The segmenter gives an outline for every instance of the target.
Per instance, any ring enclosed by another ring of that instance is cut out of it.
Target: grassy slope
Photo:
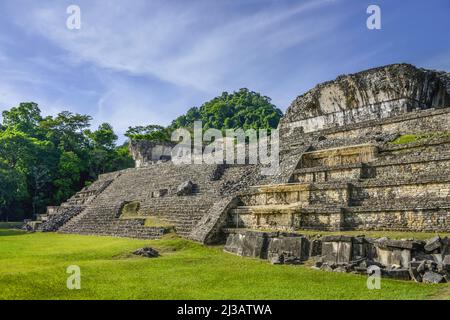
[[[156,241],[149,241],[73,235],[47,234],[38,233],[28,234],[0,230],[0,299],[424,299],[433,297],[448,298],[448,285],[428,285],[383,279],[381,290],[370,291],[366,287],[366,278],[358,275],[332,273],[313,270],[305,266],[273,266],[264,261],[239,257],[223,253],[220,247],[206,247],[177,238],[168,238]],[[71,290],[66,289],[66,267],[73,264],[80,265],[82,274],[82,290]],[[150,245],[160,250],[163,256],[154,260],[133,256],[128,252],[145,245]]]

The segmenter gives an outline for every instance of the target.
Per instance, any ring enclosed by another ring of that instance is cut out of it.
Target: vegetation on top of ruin
[[[392,140],[391,144],[398,145],[420,142],[435,139],[446,138],[450,137],[450,131],[446,131],[442,132],[433,132],[421,134],[410,134],[402,135],[393,141]]]
[[[274,266],[261,259],[246,259],[223,252],[221,246],[209,247],[171,236],[155,241],[48,233],[21,234],[4,236],[5,230],[0,230],[0,299],[225,299],[356,299],[428,299],[442,296],[442,292],[449,289],[449,284],[431,285],[425,286],[419,283],[382,279],[382,290],[367,290],[367,276],[314,270],[305,265],[301,266],[286,265]],[[68,260],[76,263],[82,269],[81,290],[66,290]],[[151,246],[161,254],[160,258],[149,259],[133,255],[131,252],[144,246]]]
[[[180,116],[173,121],[170,126],[166,127],[155,125],[130,127],[125,135],[129,138],[135,140],[149,140],[161,142],[170,141],[171,133],[175,130],[181,128],[192,129],[195,121],[202,121],[202,125],[204,130],[212,128],[220,130],[231,129],[276,129],[282,116],[282,111],[272,104],[270,98],[259,93],[243,88],[238,91],[232,93],[224,92],[219,96],[205,103],[200,107],[194,107],[188,110],[184,115]]]
[[[144,224],[145,227],[158,227],[165,228],[168,232],[172,232],[174,229],[174,225],[165,221],[162,220],[156,217],[146,217]]]

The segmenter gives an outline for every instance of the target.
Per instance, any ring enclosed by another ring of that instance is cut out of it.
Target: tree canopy
[[[2,113],[3,121],[0,127],[0,207],[0,219],[21,219],[26,217],[30,218],[33,214],[42,213],[47,205],[59,204],[67,199],[87,184],[96,179],[100,174],[133,166],[133,161],[127,149],[127,145],[116,147],[117,137],[109,123],[101,124],[97,130],[91,132],[90,127],[91,116],[76,114],[65,111],[54,117],[42,117],[41,111],[36,103],[21,103],[20,105]]]
[[[220,130],[241,128],[245,130],[250,129],[276,129],[282,116],[282,111],[272,104],[270,98],[244,88],[243,88],[233,93],[224,92],[219,96],[205,103],[199,107],[192,107],[183,115],[177,118],[166,128],[158,125],[154,125],[135,127],[130,127],[127,132],[126,136],[132,139],[144,139],[156,141],[170,141],[171,132],[179,128],[183,128],[192,129],[195,121],[202,121],[203,129],[206,130],[212,128]]]

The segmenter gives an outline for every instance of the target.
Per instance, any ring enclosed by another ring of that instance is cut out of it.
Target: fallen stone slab
[[[305,237],[299,236],[288,235],[287,237],[283,237],[269,238],[268,243],[267,256],[270,261],[277,261],[277,264],[298,264],[308,259],[309,257],[309,241]]]
[[[321,238],[322,242],[352,242],[353,237],[352,236],[338,235],[332,235],[328,236],[325,236]]]
[[[334,272],[347,273],[348,271],[346,267],[344,266],[338,266],[334,269],[333,270]]]
[[[434,283],[436,284],[444,282],[444,276],[432,271],[426,271],[424,275],[423,276],[423,282],[426,283]]]
[[[441,252],[443,256],[450,255],[450,239],[448,237],[444,237],[446,238],[441,239],[442,246],[441,248]]]
[[[134,251],[133,254],[149,258],[155,258],[160,256],[158,251],[152,248],[148,247],[143,247],[145,248],[141,248]]]
[[[437,236],[428,240],[427,241],[424,247],[424,248],[426,252],[430,253],[440,248],[441,248],[442,245],[440,236]]]
[[[356,273],[361,274],[367,274],[367,270],[369,270],[365,267],[357,266],[359,267],[356,267],[352,270]]]
[[[235,233],[229,235],[225,244],[224,251],[246,257],[260,258],[265,259],[267,256],[267,244],[269,235],[267,233],[250,231],[246,231],[244,232]]]
[[[432,254],[431,256],[433,257],[433,261],[437,263],[438,263],[438,264],[443,262],[443,258],[441,254]]]
[[[416,244],[415,241],[409,240],[396,240],[385,238],[379,238],[375,243],[376,246],[380,248],[387,249],[392,248],[405,249],[412,250]]]
[[[329,272],[333,271],[333,268],[329,265],[327,263],[323,263],[321,267],[320,266],[320,270],[327,271]]]
[[[415,252],[413,258],[418,261],[430,260],[434,260],[434,259],[433,255],[427,253],[421,252]]]
[[[384,277],[399,280],[410,280],[410,274],[408,269],[382,269],[381,272],[382,277]]]
[[[177,187],[177,191],[176,192],[177,196],[185,196],[190,195],[193,193],[194,185],[191,181],[185,181]]]
[[[423,280],[422,274],[419,273],[416,268],[411,268],[410,267],[409,272],[411,279],[415,281],[416,282],[422,282]]]
[[[445,268],[447,268],[447,270],[450,270],[450,255],[446,255],[448,256],[445,256],[442,262]]]

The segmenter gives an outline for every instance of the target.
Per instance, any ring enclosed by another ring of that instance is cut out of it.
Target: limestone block
[[[377,246],[377,256],[374,260],[388,267],[395,265],[404,267],[408,267],[411,260],[411,251],[407,249],[399,250],[401,249],[384,249]]]
[[[190,195],[193,193],[194,185],[190,180],[188,180],[179,185],[177,188],[176,194],[179,196],[185,196]]]
[[[352,246],[351,237],[347,237],[351,239],[348,241],[329,241],[334,237],[326,237],[322,238],[322,255],[324,262],[332,264],[335,263],[347,263],[351,261],[352,257]],[[334,238],[336,239],[342,238],[338,236]],[[343,239],[347,238],[342,236]]]
[[[446,255],[443,260],[443,264],[446,269],[449,270],[450,270],[450,255]]]
[[[381,272],[382,277],[390,278],[398,280],[410,280],[410,274],[408,269],[382,269]]]
[[[242,233],[230,234],[227,239],[224,249],[227,252],[233,253],[242,256],[246,257],[261,258],[265,258],[266,254],[267,242],[267,236],[265,233],[255,232],[244,232]]]
[[[309,242],[306,238],[297,236],[292,236],[290,237],[281,237],[273,238],[269,239],[268,251],[267,255],[269,260],[279,261],[280,263],[289,264],[301,263],[309,258]]]
[[[438,236],[435,237],[428,240],[427,241],[424,247],[424,248],[426,251],[427,252],[432,252],[440,248],[441,248],[441,238]]]
[[[432,283],[436,284],[444,282],[444,276],[432,271],[427,271],[423,276],[423,282],[426,283]]]
[[[154,191],[152,195],[153,198],[159,198],[163,197],[168,194],[168,189],[161,189]]]

